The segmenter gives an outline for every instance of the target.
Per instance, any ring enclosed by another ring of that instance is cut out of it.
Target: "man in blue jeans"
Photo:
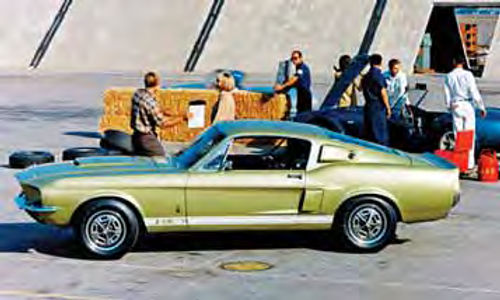
[[[386,146],[389,146],[389,132],[387,120],[391,117],[391,109],[389,102],[387,91],[387,84],[382,72],[382,56],[378,54],[374,54],[370,56],[370,65],[371,67],[368,73],[364,76],[361,84],[365,100],[364,115],[364,131],[366,139]]]

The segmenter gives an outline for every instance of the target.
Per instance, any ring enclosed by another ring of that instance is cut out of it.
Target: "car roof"
[[[376,151],[394,154],[398,152],[394,149],[377,144],[358,139],[353,137],[341,134],[313,125],[303,123],[287,121],[253,120],[239,120],[235,121],[226,121],[218,122],[215,126],[220,132],[228,136],[238,135],[242,134],[249,135],[260,135],[295,136],[312,139],[317,139],[325,141],[335,141],[343,143],[352,144],[370,149]]]
[[[286,121],[253,120],[239,120],[237,121],[231,121],[219,122],[215,125],[219,131],[229,136],[243,134],[260,134],[271,135],[275,134],[279,136],[284,135],[291,135],[315,138],[320,138],[329,139],[328,131],[316,126],[302,123]]]

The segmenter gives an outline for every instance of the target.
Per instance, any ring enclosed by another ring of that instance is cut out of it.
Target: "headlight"
[[[32,186],[27,185],[23,185],[22,188],[27,200],[27,204],[32,204],[41,203],[41,194],[40,190]]]

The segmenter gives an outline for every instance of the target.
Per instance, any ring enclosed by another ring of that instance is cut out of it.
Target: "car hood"
[[[150,172],[155,172],[159,170],[170,171],[175,172],[180,170],[176,165],[173,160],[169,159],[158,160],[158,159],[146,157],[106,156],[108,157],[98,157],[78,158],[73,161],[64,163],[55,163],[31,167],[17,174],[16,177],[20,182],[27,182],[35,180],[50,179],[61,177],[78,176],[107,176],[114,175]]]
[[[487,117],[490,118],[500,119],[500,108],[488,107],[487,108],[487,113],[488,113]]]

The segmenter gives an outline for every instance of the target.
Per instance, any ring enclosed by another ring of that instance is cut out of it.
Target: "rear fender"
[[[343,200],[339,202],[339,206],[335,209],[334,218],[338,215],[338,213],[342,211],[344,207],[346,207],[351,200],[356,199],[362,197],[369,197],[375,199],[381,202],[384,202],[392,206],[397,215],[397,222],[402,220],[401,212],[396,197],[390,193],[381,189],[375,188],[371,189],[362,189],[353,191],[346,194]]]

